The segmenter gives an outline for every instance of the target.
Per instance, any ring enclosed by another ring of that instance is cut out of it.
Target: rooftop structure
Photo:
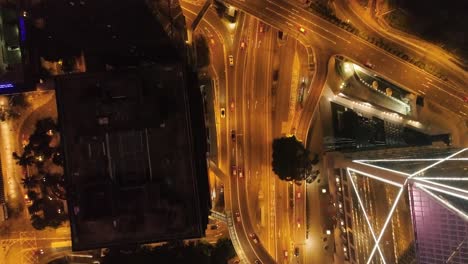
[[[187,86],[196,82],[192,74],[187,74],[184,67],[177,64],[150,67],[122,72],[110,72],[91,74],[75,74],[57,77],[56,82],[58,107],[65,158],[65,175],[68,187],[68,205],[70,213],[73,249],[80,250],[126,244],[136,244],[179,239],[197,238],[203,236],[206,228],[209,205],[205,141],[195,138],[205,138],[201,98],[198,89]]]
[[[33,78],[32,73],[34,69],[37,70],[31,58],[34,54],[29,47],[29,42],[30,38],[28,29],[29,25],[29,20],[28,13],[13,5],[6,3],[0,5],[0,54],[0,94],[18,92],[18,89],[22,90],[33,88]]]
[[[329,172],[333,173],[337,199],[339,209],[337,215],[341,236],[342,257],[350,263],[468,263],[468,149],[438,148],[430,146],[426,147],[398,148],[374,151],[362,151],[346,153],[329,153],[326,158],[329,165]]]

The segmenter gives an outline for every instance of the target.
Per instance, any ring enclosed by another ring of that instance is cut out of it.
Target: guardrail
[[[249,264],[249,262],[246,257],[244,251],[243,251],[238,238],[237,234],[235,230],[232,214],[230,211],[226,211],[226,216],[230,237],[235,250],[241,262],[242,263]]]
[[[227,223],[228,219],[227,221],[227,216],[224,214],[216,211],[210,210],[211,214],[212,215],[208,216],[216,220],[220,221],[225,222]]]

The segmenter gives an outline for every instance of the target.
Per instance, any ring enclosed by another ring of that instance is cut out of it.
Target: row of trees
[[[310,3],[310,9],[316,12],[320,15],[325,19],[332,23],[349,32],[373,44],[414,65],[444,81],[448,80],[447,76],[441,73],[434,65],[426,63],[419,59],[414,58],[408,55],[400,49],[398,48],[392,43],[387,42],[383,38],[379,37],[370,36],[367,32],[361,31],[351,24],[344,21],[337,17],[334,13],[331,8],[318,1]]]
[[[182,263],[205,264],[225,264],[236,255],[232,243],[230,239],[224,238],[220,238],[214,246],[204,241],[191,242],[177,241],[170,242],[158,247],[151,247],[143,246],[131,252],[115,249],[111,249],[108,254],[104,257],[103,264],[124,264],[131,263],[135,264],[158,263]]]
[[[318,176],[318,170],[314,171],[312,166],[317,164],[319,160],[316,153],[312,158],[311,154],[295,136],[290,137],[284,137],[273,140],[273,158],[272,165],[274,173],[277,174],[280,179],[286,181],[293,181],[297,183],[305,179],[309,184]]]
[[[16,119],[20,117],[23,110],[28,108],[30,105],[25,95],[21,93],[22,94],[14,94],[6,97],[7,100],[5,104],[0,105],[0,121],[4,121],[12,119]]]
[[[37,121],[34,132],[29,136],[29,141],[23,148],[23,152],[20,154],[13,152],[13,157],[18,165],[22,167],[25,175],[22,181],[23,186],[27,191],[27,195],[32,203],[28,208],[31,218],[31,222],[34,228],[41,230],[48,226],[56,228],[69,218],[64,211],[63,206],[63,202],[66,198],[65,185],[62,172],[63,160],[60,149],[58,129],[56,122],[51,118],[46,118]],[[59,142],[52,144],[53,139]]]

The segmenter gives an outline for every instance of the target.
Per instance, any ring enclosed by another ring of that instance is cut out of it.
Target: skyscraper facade
[[[325,157],[329,175],[335,175],[329,179],[337,208],[337,226],[340,236],[335,236],[338,254],[345,263],[468,263],[468,149],[461,149],[434,147],[430,146],[340,153],[336,152],[328,153]]]

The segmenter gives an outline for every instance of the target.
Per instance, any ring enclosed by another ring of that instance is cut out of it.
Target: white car
[[[229,55],[228,57],[229,61],[229,66],[234,66],[234,62],[233,55]]]

